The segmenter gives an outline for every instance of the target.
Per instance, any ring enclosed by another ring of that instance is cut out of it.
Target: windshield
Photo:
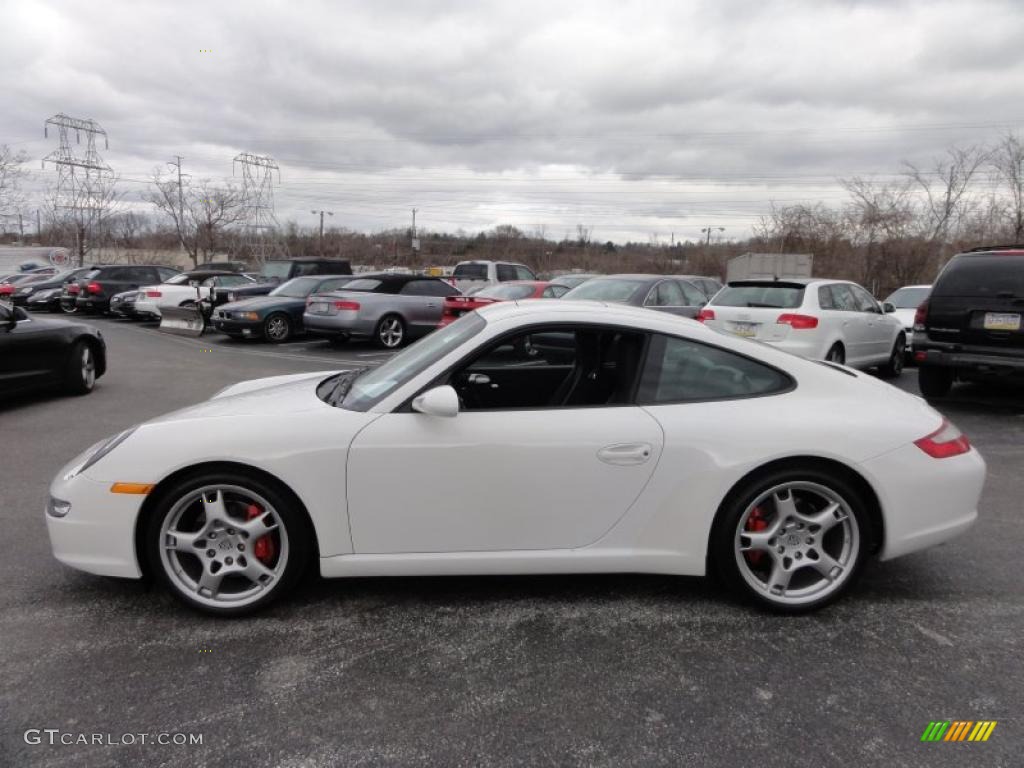
[[[905,287],[897,290],[890,295],[886,300],[886,302],[893,304],[896,309],[915,309],[926,300],[930,292],[930,287]]]
[[[296,298],[304,298],[310,295],[323,282],[318,278],[300,277],[294,278],[280,285],[271,291],[269,295]]]
[[[802,305],[805,287],[801,285],[781,285],[773,283],[761,284],[728,285],[716,294],[710,304],[719,306],[761,308],[796,308]]]
[[[511,300],[527,298],[533,295],[535,289],[533,285],[519,284],[505,284],[486,288],[474,293],[475,296],[481,298],[505,300]]]
[[[563,294],[563,299],[580,299],[616,302],[623,303],[632,299],[649,285],[646,281],[622,279],[592,279]]]
[[[397,389],[428,368],[440,359],[478,333],[485,327],[486,322],[475,312],[463,316],[452,323],[424,337],[382,365],[356,378],[341,404],[343,408],[356,411],[367,411]]]
[[[291,271],[291,264],[284,261],[267,261],[263,266],[260,273],[264,279],[282,280],[288,278]]]
[[[486,280],[488,270],[486,264],[459,264],[455,269],[452,276],[457,279]]]
[[[165,284],[172,285],[188,284],[191,277],[189,273],[179,273],[165,281]]]

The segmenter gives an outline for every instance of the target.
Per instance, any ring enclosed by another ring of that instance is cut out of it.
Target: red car
[[[442,327],[452,322],[462,315],[489,304],[502,301],[538,298],[558,298],[569,290],[567,286],[544,281],[506,281],[480,290],[472,295],[449,296],[444,299],[442,317],[437,327]]]

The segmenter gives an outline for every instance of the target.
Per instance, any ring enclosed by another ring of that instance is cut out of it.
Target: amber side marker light
[[[145,495],[152,491],[155,486],[153,484],[117,482],[111,485],[110,491],[113,493],[141,495]]]

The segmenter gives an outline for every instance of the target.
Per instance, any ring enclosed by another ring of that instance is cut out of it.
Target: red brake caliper
[[[759,507],[755,507],[751,512],[747,520],[745,527],[746,530],[754,532],[765,530],[768,526],[768,522],[765,518],[763,510]],[[761,560],[764,554],[762,551],[747,551],[745,555],[751,565],[757,565]]]
[[[274,542],[269,534],[261,537],[256,540],[253,545],[253,553],[263,564],[270,564],[274,557],[276,551]],[[251,520],[260,516],[264,512],[255,504],[250,504],[247,508],[247,519]]]

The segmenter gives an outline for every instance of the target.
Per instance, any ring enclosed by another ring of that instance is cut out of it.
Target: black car
[[[673,276],[636,274],[623,274],[593,277],[563,295],[561,300],[595,300],[649,308],[695,319],[699,309],[709,301],[703,291],[687,279]]]
[[[271,259],[264,263],[254,285],[235,288],[217,289],[214,294],[214,305],[219,306],[226,303],[239,301],[246,297],[267,295],[279,285],[293,278],[303,276],[339,276],[352,275],[350,262],[346,260],[321,258],[296,258],[294,259]]]
[[[92,390],[96,381],[106,371],[106,346],[100,332],[91,326],[61,319],[44,319],[31,316],[22,308],[0,302],[0,396],[49,388],[58,388],[73,394],[85,394]]]
[[[67,285],[61,297],[61,308],[66,312],[82,311],[89,312],[105,312],[109,310],[110,300],[113,295],[142,286],[162,283],[178,273],[177,269],[164,266],[138,265],[102,265],[87,272],[75,281]]]
[[[956,255],[941,271],[927,300],[918,307],[914,323],[914,358],[919,367],[919,386],[925,397],[940,397],[947,394],[954,382],[1024,374],[1024,245],[984,247]]]
[[[38,281],[20,284],[13,294],[12,298],[15,305],[22,306],[34,311],[43,311],[60,312],[60,298],[65,284],[77,279],[96,267],[91,266],[74,269],[57,274]]]
[[[132,319],[142,319],[143,315],[138,314],[135,309],[136,302],[140,295],[139,291],[133,289],[116,294],[111,297],[109,311],[112,315]]]
[[[252,297],[225,304],[214,311],[213,322],[214,328],[234,338],[262,338],[274,343],[279,343],[304,332],[303,317],[307,297],[315,293],[334,290],[353,280],[352,276],[303,276],[294,278],[274,288],[268,295]]]

